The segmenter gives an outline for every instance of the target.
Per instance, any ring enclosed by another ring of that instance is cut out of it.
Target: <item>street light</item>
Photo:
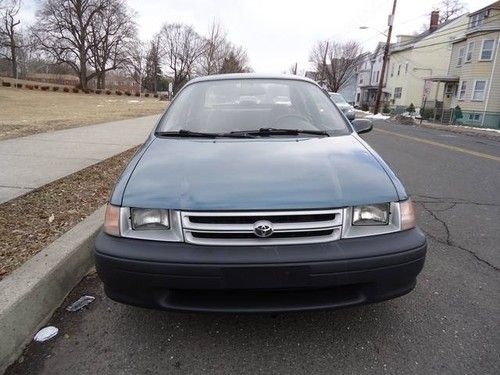
[[[376,31],[380,34],[385,37],[387,37],[387,33],[381,31],[375,28],[367,26],[360,26],[359,29],[364,30],[372,29],[372,30]]]

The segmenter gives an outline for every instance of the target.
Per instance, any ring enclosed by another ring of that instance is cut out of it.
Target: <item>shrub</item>
[[[18,83],[16,85],[17,88],[21,88],[24,86],[22,84]]]
[[[63,90],[63,91],[67,93],[71,90],[67,87],[64,87]]]
[[[392,112],[391,111],[388,103],[384,103],[383,109],[382,112],[387,114],[388,113]]]
[[[126,96],[131,96],[131,92],[127,90],[127,91],[124,92]]]
[[[95,90],[95,94],[100,95],[102,91],[103,90],[97,89]]]
[[[146,98],[150,96],[150,94],[149,93],[145,93],[144,95]]]
[[[369,107],[367,103],[363,103],[361,106],[361,110],[364,111],[368,111],[369,109]]]
[[[421,108],[420,111],[420,116],[424,119],[429,119],[433,118],[434,114],[434,109],[432,108]]]
[[[121,96],[123,94],[120,90],[116,90],[115,93],[116,95]]]
[[[415,113],[416,111],[415,107],[413,103],[412,103],[408,106],[410,107],[405,108],[407,109],[405,110],[411,114]]]
[[[25,88],[32,90],[34,89],[33,85],[29,84],[27,84],[26,83]]]
[[[79,93],[79,89],[76,87],[75,86],[72,90],[73,93]]]
[[[42,86],[40,87],[42,91],[48,91],[50,87],[48,86]]]
[[[58,91],[59,90],[59,86],[53,86],[52,89],[54,92]]]
[[[135,94],[136,97],[140,97],[140,95],[141,95],[139,91],[136,91]]]
[[[2,82],[2,86],[5,87],[11,87],[11,83],[9,82]]]
[[[86,89],[82,91],[86,94],[90,94],[90,90],[88,89]]]
[[[34,85],[34,89],[39,89],[39,85]]]
[[[158,98],[160,96],[156,93],[152,96],[154,96],[154,98]]]
[[[106,95],[110,95],[112,93],[111,90],[106,90],[105,94],[106,92]]]

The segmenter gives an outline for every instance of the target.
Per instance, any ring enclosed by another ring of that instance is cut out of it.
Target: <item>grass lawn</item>
[[[24,89],[26,88],[0,87],[0,139],[13,138],[42,132],[94,124],[110,121],[161,113],[167,107],[167,102],[152,98],[99,94],[69,93]]]

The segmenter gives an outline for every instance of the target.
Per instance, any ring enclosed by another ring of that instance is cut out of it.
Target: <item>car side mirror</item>
[[[351,122],[351,123],[355,131],[359,134],[370,132],[373,128],[373,125],[372,120],[368,119],[356,119]]]

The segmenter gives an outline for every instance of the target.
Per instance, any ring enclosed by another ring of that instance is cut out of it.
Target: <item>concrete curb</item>
[[[44,325],[74,286],[85,276],[93,265],[92,251],[95,237],[102,225],[105,207],[103,206],[44,249],[0,282],[0,374],[22,353],[25,346],[32,340],[34,333]]]

